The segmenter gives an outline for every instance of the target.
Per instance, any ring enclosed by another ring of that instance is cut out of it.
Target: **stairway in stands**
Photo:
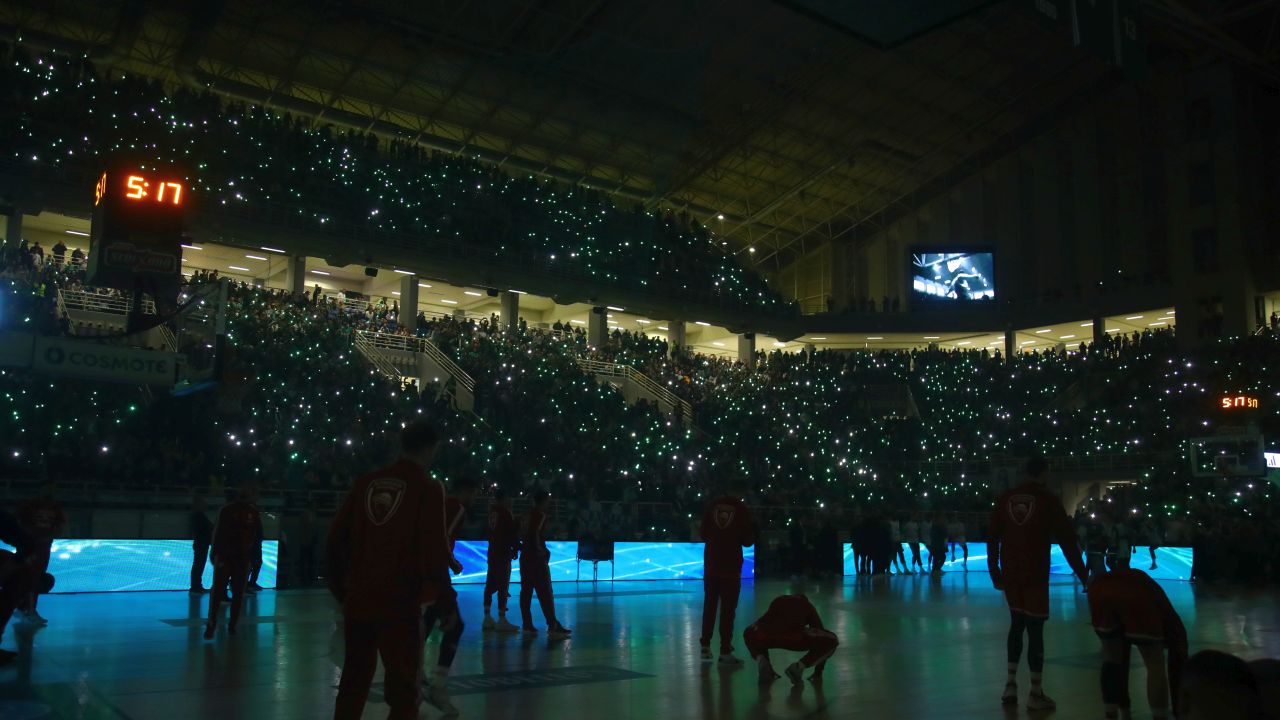
[[[475,414],[475,383],[474,379],[430,341],[422,338],[361,330],[357,330],[353,337],[356,348],[379,372],[398,381],[416,380],[420,388],[432,382],[440,387],[440,392],[448,396],[454,408]]]
[[[676,418],[685,423],[692,423],[692,406],[688,402],[629,365],[599,361],[578,357],[577,362],[580,368],[599,382],[610,385],[620,392],[628,402],[633,403],[644,400],[657,407],[665,414]]]

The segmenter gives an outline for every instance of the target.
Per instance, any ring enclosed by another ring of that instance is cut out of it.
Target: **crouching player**
[[[1177,697],[1182,668],[1187,658],[1187,636],[1183,624],[1161,587],[1141,570],[1120,567],[1093,580],[1089,586],[1088,596],[1093,626],[1102,642],[1101,686],[1106,715],[1108,719],[1130,718],[1128,671],[1131,646],[1137,646],[1147,670],[1147,696],[1153,719],[1170,718],[1170,697]],[[1167,650],[1167,674],[1165,664]]]
[[[815,608],[805,595],[783,595],[772,601],[766,613],[744,631],[744,641],[749,653],[758,663],[760,682],[768,682],[778,677],[771,664],[768,653],[772,648],[806,653],[802,658],[785,669],[786,674],[793,684],[801,685],[803,670],[812,668],[811,681],[820,683],[826,662],[835,651],[839,643],[835,634],[825,629]]]

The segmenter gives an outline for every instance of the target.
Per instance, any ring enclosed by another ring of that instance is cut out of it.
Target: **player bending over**
[[[804,669],[812,668],[811,681],[820,683],[825,665],[839,644],[835,634],[825,629],[818,613],[810,601],[803,595],[782,595],[772,601],[766,613],[744,631],[744,642],[750,654],[757,662],[760,682],[765,683],[778,677],[771,664],[768,653],[772,649],[781,649],[807,653],[801,659],[790,665],[784,671],[793,684],[801,685]]]
[[[1130,718],[1128,683],[1130,646],[1137,646],[1147,670],[1147,695],[1153,718],[1160,720],[1170,717],[1170,696],[1177,698],[1181,671],[1187,657],[1187,636],[1182,622],[1161,587],[1141,570],[1121,567],[1090,582],[1088,597],[1093,627],[1102,641],[1101,687],[1107,719]],[[1168,665],[1167,675],[1164,663],[1166,649]]]

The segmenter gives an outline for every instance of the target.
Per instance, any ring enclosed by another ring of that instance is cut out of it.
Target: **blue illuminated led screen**
[[[55,576],[54,594],[64,593],[177,590],[189,590],[189,578],[193,555],[192,540],[110,539],[89,540],[81,539],[58,539],[53,542],[49,572]],[[273,588],[277,585],[278,540],[263,541],[263,566],[257,582],[264,588]],[[204,588],[212,586],[212,566],[206,562],[203,578]],[[0,543],[0,548],[12,551],[12,547]]]
[[[1134,546],[1131,558],[1131,566],[1142,570],[1157,580],[1186,581],[1190,579],[1193,560],[1192,548],[1178,547],[1158,547],[1156,556],[1157,568],[1150,569],[1149,547],[1145,546]],[[969,542],[968,547],[969,552],[967,566],[958,546],[955,550],[955,560],[951,560],[950,551],[943,566],[944,572],[987,572],[987,549],[985,543]],[[1056,575],[1069,575],[1073,573],[1059,547],[1053,545],[1050,556],[1050,573]],[[850,544],[843,545],[844,575],[856,575],[856,567]],[[930,555],[927,548],[921,544],[921,559],[925,568],[930,567]],[[903,543],[904,557],[911,563],[912,555],[908,545]]]
[[[614,546],[614,562],[602,561],[597,568],[599,579],[632,580],[660,580],[701,579],[703,575],[703,543],[665,543],[617,542]],[[576,559],[578,543],[573,541],[548,541],[552,581],[573,581],[579,578],[590,579],[592,575],[591,561],[583,561],[580,566]],[[487,541],[458,541],[453,554],[463,566],[463,573],[453,578],[456,584],[481,584],[485,582],[487,571]],[[743,578],[754,578],[754,548],[744,548]],[[512,562],[512,582],[519,582],[519,562]]]
[[[976,300],[991,299],[995,297],[994,255],[989,252],[945,252],[941,253],[911,253],[911,284],[912,294],[922,299],[939,301]]]

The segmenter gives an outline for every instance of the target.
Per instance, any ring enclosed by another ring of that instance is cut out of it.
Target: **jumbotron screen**
[[[911,253],[911,279],[912,297],[921,300],[943,302],[993,299],[996,294],[994,264],[994,254],[990,252],[943,252],[939,253]]]

